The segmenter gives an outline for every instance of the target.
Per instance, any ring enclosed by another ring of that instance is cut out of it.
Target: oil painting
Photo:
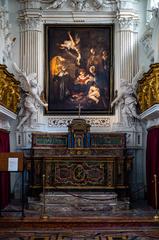
[[[111,114],[110,104],[113,97],[113,51],[112,53],[113,46],[113,26],[111,25],[98,26],[58,25],[46,25],[45,28],[45,78],[46,83],[45,84],[46,96],[48,103],[48,114],[73,114],[77,112],[79,107],[81,108],[81,114]]]

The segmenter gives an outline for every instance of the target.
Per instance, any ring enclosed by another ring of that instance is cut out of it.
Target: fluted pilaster
[[[120,75],[119,73],[120,79],[124,79],[128,81],[129,82],[131,82],[134,75],[137,73],[138,69],[138,34],[135,30],[135,29],[137,25],[137,19],[135,19],[132,17],[123,17],[119,16],[117,20],[118,28],[118,44],[120,60]]]
[[[22,69],[28,73],[34,72],[38,74],[39,75],[41,63],[41,55],[40,57],[41,51],[42,31],[41,17],[38,13],[36,16],[31,16],[27,15],[19,17],[20,23],[20,65],[21,69]]]

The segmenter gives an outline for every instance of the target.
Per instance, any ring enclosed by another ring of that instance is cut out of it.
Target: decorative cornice
[[[141,120],[143,120],[146,124],[146,128],[148,129],[152,127],[158,126],[159,124],[159,104],[156,104],[154,105],[145,111],[141,114],[140,113]]]
[[[0,116],[5,119],[7,119],[16,120],[17,116],[16,114],[4,107],[5,106],[0,105]]]
[[[86,123],[91,125],[91,127],[110,127],[111,123],[110,125],[110,118],[108,117],[85,117]],[[74,118],[70,117],[65,118],[63,117],[54,117],[52,118],[48,118],[48,127],[67,127],[72,120]]]
[[[0,129],[3,130],[1,129],[9,131],[11,127],[9,121],[7,120],[0,119]]]
[[[154,119],[159,118],[159,104],[156,104],[154,105],[148,109],[144,111],[144,112],[140,114],[141,120],[150,120]]]

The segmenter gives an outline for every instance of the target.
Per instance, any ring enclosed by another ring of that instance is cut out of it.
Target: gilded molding
[[[155,104],[158,104],[159,102],[159,63],[155,64],[151,64],[150,66],[150,70],[146,73],[145,73],[143,77],[138,83],[137,93],[137,97],[141,113],[145,111]]]
[[[8,109],[15,113],[17,112],[18,105],[20,101],[20,90],[19,86],[20,82],[15,79],[13,74],[10,74],[7,70],[5,65],[0,64],[0,104],[2,105]]]

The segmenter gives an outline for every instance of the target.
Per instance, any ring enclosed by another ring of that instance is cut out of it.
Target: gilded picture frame
[[[104,114],[108,115],[112,114],[112,110],[110,106],[113,98],[113,90],[114,86],[113,73],[113,25],[58,25],[46,24],[45,27],[45,91],[48,104],[48,109],[47,114],[77,114],[80,105],[80,114]]]

